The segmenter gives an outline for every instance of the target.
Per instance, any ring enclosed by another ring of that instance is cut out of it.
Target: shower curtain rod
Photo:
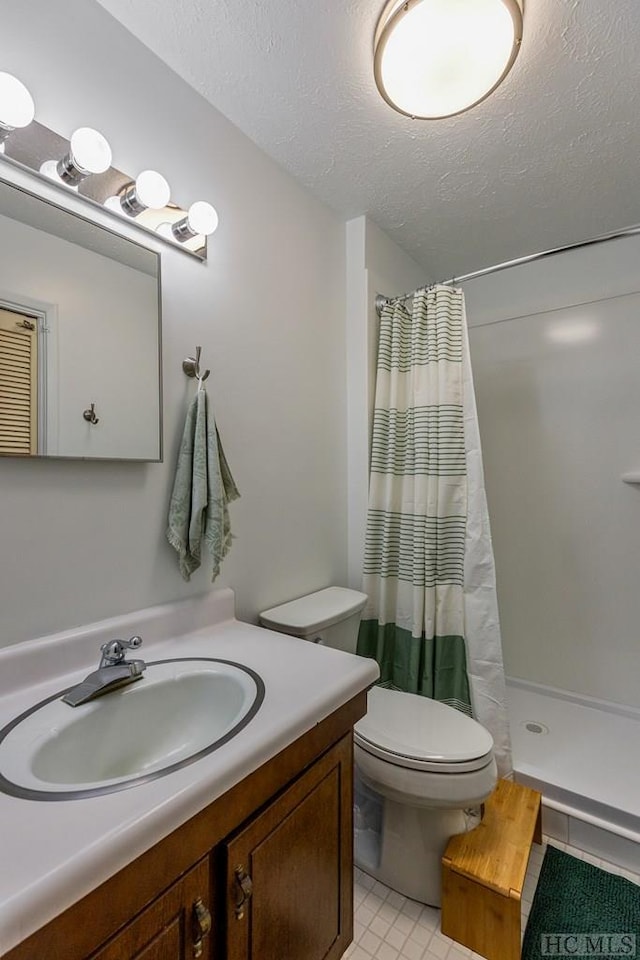
[[[600,243],[640,234],[640,224],[621,230],[597,236],[583,241],[565,245],[484,268],[464,275],[439,282],[444,285],[457,284],[495,273],[513,267],[529,263],[536,262],[560,253],[581,249]],[[437,283],[429,283],[411,292],[395,297],[387,297],[382,294],[376,294],[375,307],[379,317],[385,305],[406,301],[419,292],[440,285]]]

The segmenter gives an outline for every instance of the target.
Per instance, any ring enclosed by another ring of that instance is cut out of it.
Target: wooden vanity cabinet
[[[211,902],[210,893],[210,872],[208,859],[204,858],[175,883],[103,947],[91,955],[91,960],[187,960],[199,953],[202,958],[212,956],[206,941],[209,934],[200,929],[194,905],[207,910],[206,904]]]
[[[223,845],[225,877],[226,949],[225,960],[333,960],[341,957],[352,939],[352,817],[346,814],[352,807],[351,743],[346,740],[332,748],[275,801]]]
[[[5,960],[157,960],[304,960],[339,960],[351,941],[353,920],[353,725],[366,711],[366,695],[363,691],[129,865],[5,955]]]

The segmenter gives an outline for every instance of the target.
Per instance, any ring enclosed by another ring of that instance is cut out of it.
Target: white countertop
[[[376,662],[336,651],[234,620],[232,591],[218,590],[194,599],[166,605],[0,650],[0,728],[34,704],[80,680],[97,666],[100,642],[140,632],[145,642],[138,655],[148,661],[172,657],[214,657],[236,661],[252,668],[262,677],[266,689],[264,701],[254,719],[230,741],[203,758],[167,776],[108,795],[54,802],[17,799],[0,792],[0,954],[4,953],[116,873],[378,678]]]

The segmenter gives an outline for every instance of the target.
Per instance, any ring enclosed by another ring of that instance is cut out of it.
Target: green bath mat
[[[548,957],[605,958],[640,960],[640,887],[624,878],[610,874],[590,864],[549,845],[545,855],[524,938],[522,960],[541,960]]]

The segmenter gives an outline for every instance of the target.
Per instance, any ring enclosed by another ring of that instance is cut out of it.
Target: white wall
[[[348,582],[351,587],[361,590],[369,479],[369,451],[374,403],[379,320],[375,308],[375,295],[398,296],[428,282],[424,269],[399,248],[380,228],[363,216],[347,222],[347,272],[348,454]]]
[[[498,592],[507,674],[617,702],[640,707],[640,589],[640,487],[626,486],[619,478],[624,471],[640,470],[640,275],[640,237],[612,242],[507,271],[465,285],[473,364],[498,580]]]
[[[43,0],[25,4],[2,4],[3,69],[18,75],[35,95],[37,119],[66,136],[83,123],[100,128],[114,146],[114,166],[133,174],[156,165],[171,182],[176,200],[184,206],[201,197],[215,204],[222,220],[205,266],[167,247],[162,254],[165,460],[163,464],[1,461],[0,466],[1,644],[11,643],[211,588],[204,568],[184,585],[164,533],[175,460],[186,407],[195,385],[182,374],[181,361],[201,343],[204,362],[212,371],[208,384],[222,438],[242,499],[230,507],[236,539],[217,583],[235,587],[239,614],[249,620],[267,606],[333,582],[344,582],[346,575],[346,472],[344,278],[344,226],[92,1],[71,0],[61,9]]]

